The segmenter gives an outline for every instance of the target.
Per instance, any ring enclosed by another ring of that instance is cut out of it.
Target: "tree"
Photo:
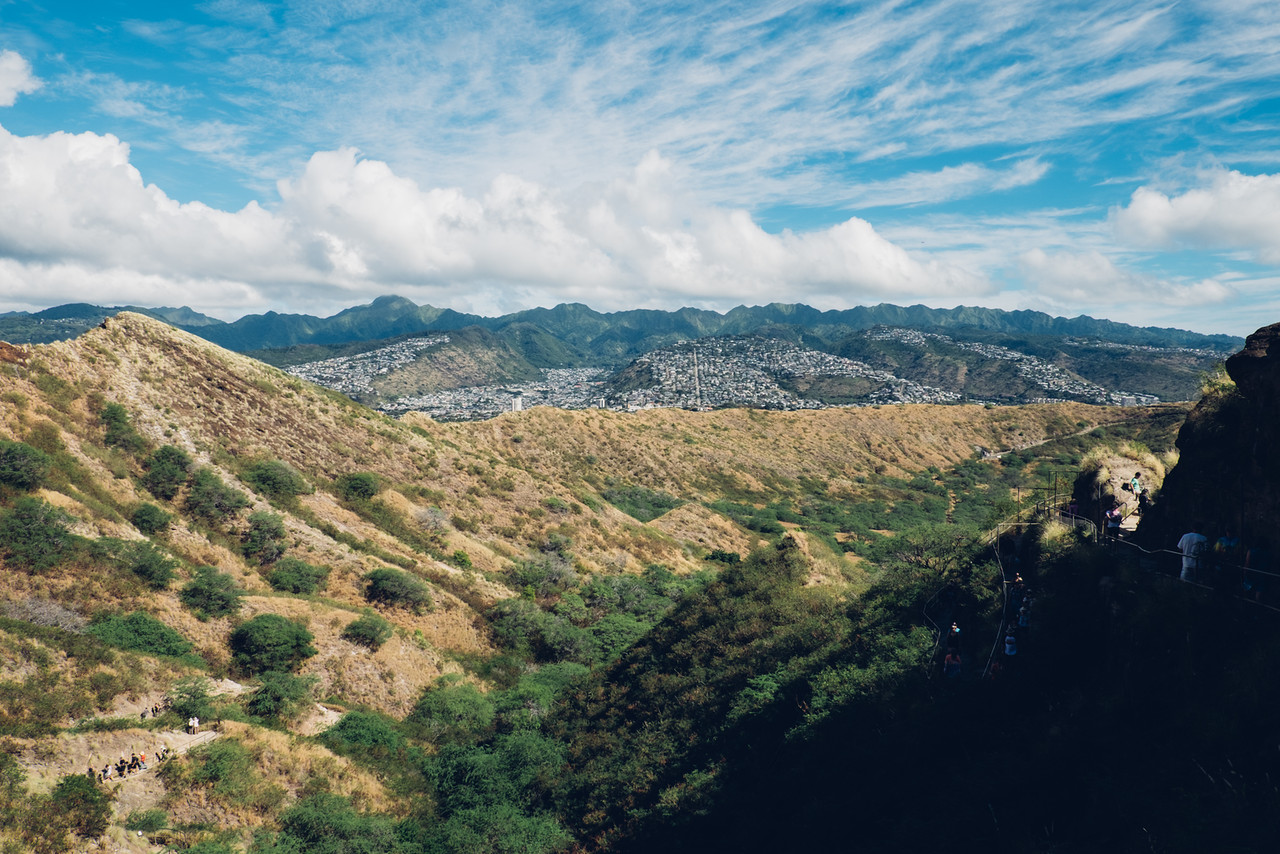
[[[423,581],[404,572],[388,568],[372,570],[365,576],[366,586],[365,596],[369,601],[408,608],[416,613],[431,607],[432,602],[429,588]]]
[[[75,538],[68,529],[69,515],[40,499],[30,496],[23,496],[17,500],[12,508],[0,518],[0,539],[7,561],[12,565],[22,567],[34,572],[42,572],[59,564],[71,556],[74,550]]]
[[[313,493],[314,489],[296,469],[284,462],[272,459],[267,459],[253,463],[244,471],[243,480],[260,493],[278,501],[288,501],[299,495]]]
[[[250,697],[246,703],[246,710],[251,714],[259,717],[283,719],[293,717],[309,697],[317,681],[316,677],[312,676],[301,677],[284,671],[266,671],[259,676],[259,687]]]
[[[184,720],[193,717],[208,718],[212,709],[208,678],[192,676],[177,681],[166,694],[171,710]]]
[[[248,518],[249,526],[243,536],[243,551],[246,558],[257,561],[260,565],[266,565],[274,562],[282,556],[286,547],[285,543],[286,533],[283,518],[279,515],[264,511],[259,511],[250,514]]]
[[[143,612],[134,612],[124,616],[112,615],[97,619],[87,628],[87,633],[110,645],[123,649],[158,655],[181,656],[191,651],[192,645],[179,633],[162,622]]]
[[[213,567],[203,566],[195,569],[195,578],[182,588],[178,598],[198,616],[207,618],[229,616],[239,611],[243,591],[235,583],[231,576],[217,571]]]
[[[172,500],[188,479],[192,461],[188,454],[178,446],[166,445],[157,449],[146,462],[147,471],[143,478],[143,485],[155,496],[163,500]]]
[[[0,482],[21,490],[28,491],[37,488],[50,469],[51,459],[48,454],[23,442],[7,441],[0,441]]]
[[[274,568],[268,577],[268,582],[274,590],[305,595],[314,593],[325,586],[330,569],[313,565],[294,557],[284,557],[275,563]]]
[[[357,472],[343,475],[339,477],[335,484],[341,497],[352,502],[366,501],[375,497],[381,489],[381,477],[375,473],[369,472]]]
[[[166,589],[174,577],[178,562],[148,541],[144,541],[133,545],[129,559],[129,568],[153,589]]]
[[[291,671],[305,658],[315,655],[317,651],[311,644],[314,636],[301,624],[275,614],[262,614],[239,626],[231,635],[230,644],[235,662],[243,671],[253,674],[271,671]]]
[[[373,613],[368,613],[348,624],[341,634],[342,638],[355,643],[363,645],[374,651],[378,650],[393,634],[393,626],[386,620]]]
[[[110,815],[110,796],[99,788],[91,777],[81,774],[63,776],[52,792],[51,798],[55,809],[71,819],[71,828],[75,834],[85,839],[96,839],[106,831]]]
[[[134,454],[139,453],[145,449],[146,442],[132,424],[127,410],[121,404],[112,402],[105,405],[99,414],[99,419],[105,428],[104,443],[109,446],[113,446]]]
[[[410,723],[421,725],[434,738],[455,742],[476,737],[488,729],[494,720],[495,712],[493,701],[473,684],[462,681],[463,677],[458,674],[448,674],[437,679],[434,686],[425,690],[408,719]]]
[[[186,499],[186,507],[189,513],[210,525],[222,523],[231,515],[249,505],[247,497],[241,492],[226,485],[218,474],[212,468],[202,467],[195,472],[191,480],[191,486]]]
[[[131,517],[131,522],[141,533],[150,536],[164,533],[169,528],[173,517],[158,506],[150,503],[142,503],[134,511]]]

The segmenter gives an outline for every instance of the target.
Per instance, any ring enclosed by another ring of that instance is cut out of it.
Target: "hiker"
[[[949,678],[958,678],[961,674],[962,666],[961,655],[957,652],[953,651],[948,653],[944,661],[944,675]]]
[[[1108,537],[1112,539],[1118,539],[1120,533],[1121,523],[1123,515],[1118,503],[1112,506],[1106,513],[1106,532]]]
[[[1177,546],[1182,555],[1182,567],[1180,577],[1182,581],[1194,583],[1198,580],[1201,556],[1208,543],[1208,538],[1199,532],[1204,527],[1198,520],[1190,530],[1179,539]]]
[[[1135,472],[1130,482],[1130,490],[1136,497],[1140,497],[1145,492],[1141,479],[1141,472]]]
[[[148,768],[146,757],[146,753],[139,754],[139,766],[140,770],[147,770]]]
[[[192,733],[195,734],[198,732],[198,728],[200,724],[200,719],[196,716],[192,716]]]
[[[112,777],[112,767],[110,763],[106,763],[101,772],[101,777],[104,782],[109,782]]]
[[[1008,629],[1004,642],[1005,646],[1004,652],[1006,657],[1014,657],[1018,654],[1017,643],[1017,639],[1012,624]]]

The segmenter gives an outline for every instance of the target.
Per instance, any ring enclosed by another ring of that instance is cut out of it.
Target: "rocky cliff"
[[[1176,440],[1181,459],[1168,475],[1158,502],[1139,528],[1139,538],[1150,547],[1171,548],[1183,532],[1199,522],[1206,530],[1200,531],[1214,539],[1230,528],[1247,546],[1267,541],[1272,551],[1280,540],[1275,529],[1280,516],[1280,322],[1261,328],[1248,337],[1244,349],[1225,361],[1229,381],[1215,383],[1189,415]]]

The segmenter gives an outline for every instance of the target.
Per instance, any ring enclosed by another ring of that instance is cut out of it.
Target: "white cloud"
[[[984,278],[953,265],[915,258],[858,218],[815,232],[768,234],[744,211],[698,205],[682,193],[674,164],[650,152],[627,178],[564,193],[511,175],[498,175],[483,194],[470,195],[457,188],[423,188],[379,161],[360,158],[352,148],[316,153],[297,178],[279,182],[282,203],[272,211],[253,203],[231,213],[196,202],[180,204],[144,180],[130,162],[130,148],[112,135],[57,133],[41,137],[19,137],[0,128],[0,258],[0,296],[12,300],[42,290],[50,301],[76,278],[101,302],[195,302],[200,306],[246,299],[245,309],[286,304],[305,289],[326,300],[345,302],[393,291],[439,305],[506,310],[514,293],[545,303],[577,298],[602,308],[694,304],[727,307],[746,300],[782,300],[841,306],[869,297],[896,299],[974,295],[988,289]],[[180,295],[153,296],[166,283]]]
[[[1111,260],[1098,251],[1048,253],[1040,249],[1033,249],[1019,256],[1019,268],[1026,280],[1044,296],[1061,305],[1077,304],[1109,305],[1138,302],[1180,306],[1220,303],[1235,295],[1233,288],[1213,278],[1192,282],[1173,282],[1118,269]]]
[[[1248,175],[1232,170],[1217,170],[1206,177],[1205,184],[1173,196],[1148,187],[1141,187],[1133,193],[1128,206],[1112,210],[1112,218],[1118,237],[1144,247],[1242,248],[1255,252],[1262,261],[1273,264],[1280,261],[1280,175]]]
[[[42,81],[33,75],[31,67],[27,60],[12,50],[2,50],[0,54],[0,107],[12,106],[20,94],[32,93],[42,87]]]

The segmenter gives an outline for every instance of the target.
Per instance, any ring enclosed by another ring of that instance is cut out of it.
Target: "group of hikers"
[[[1128,515],[1136,514],[1141,515],[1150,507],[1150,494],[1142,480],[1141,472],[1136,472],[1128,481],[1122,482],[1121,489],[1133,495],[1135,502],[1135,506],[1130,512],[1126,513],[1127,501],[1116,497],[1109,497],[1110,505],[1104,514],[1106,533],[1109,538],[1115,539],[1120,536],[1120,531],[1123,520]],[[1074,515],[1074,508],[1070,512]]]
[[[1255,536],[1247,543],[1229,526],[1222,526],[1220,536],[1214,539],[1204,533],[1208,528],[1198,520],[1178,541],[1177,548],[1181,555],[1181,580],[1210,586],[1222,593],[1239,593],[1261,602],[1268,590],[1272,575],[1270,546],[1266,536]]]
[[[1003,655],[993,656],[984,674],[985,679],[993,681],[999,679],[1018,654],[1018,636],[1025,634],[1031,623],[1031,611],[1034,600],[1020,573],[1015,573],[1014,581],[1008,583],[1008,614],[1012,615],[1003,622]],[[963,660],[961,652],[961,630],[957,622],[953,622],[947,633],[946,647],[947,651],[943,663],[943,675],[950,679],[959,678],[963,672]]]
[[[124,778],[130,774],[149,769],[147,753],[132,753],[127,761],[122,754],[116,763],[106,763],[99,771],[92,762],[88,767],[88,776],[99,783],[106,783]],[[162,762],[170,756],[170,748],[162,746],[154,755],[155,761]]]

